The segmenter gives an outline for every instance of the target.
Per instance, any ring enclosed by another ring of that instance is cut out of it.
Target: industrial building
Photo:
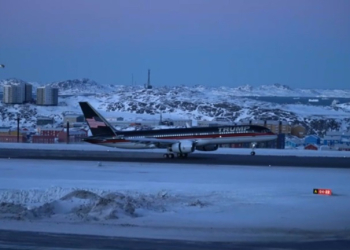
[[[54,118],[43,116],[38,116],[37,119],[36,125],[38,126],[53,125],[54,123]]]
[[[245,120],[239,123],[244,124],[258,125],[263,126],[271,130],[273,133],[278,134],[290,134],[291,132],[291,126],[288,122],[284,121],[270,120]]]
[[[49,144],[55,143],[55,138],[54,136],[38,135],[33,135],[31,139],[32,139],[31,142],[34,143],[47,143],[45,144],[51,143]]]
[[[24,131],[20,131],[19,135],[17,137],[17,130],[12,130],[11,127],[0,127],[0,142],[17,142],[17,140],[20,142],[26,142],[27,137],[25,133],[22,132]]]
[[[78,130],[70,130],[69,133],[69,142],[72,143],[78,143],[83,141],[81,140],[85,138],[88,136],[88,132],[86,130],[80,129]],[[63,143],[67,143],[68,138],[67,131],[68,130],[62,130],[58,135],[58,142]]]
[[[83,126],[83,124],[85,121],[85,119],[83,115],[79,114],[65,114],[63,118],[63,127],[66,127],[68,122],[70,127],[75,127],[76,125],[80,126]]]
[[[41,87],[37,88],[37,99],[36,103],[37,105],[50,106],[57,106],[58,104],[58,88],[56,88],[49,86],[43,86],[45,87]]]

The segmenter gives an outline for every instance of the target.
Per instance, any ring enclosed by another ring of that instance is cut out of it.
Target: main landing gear
[[[257,145],[258,144],[254,142],[250,144],[252,145],[251,146],[252,150],[250,154],[252,156],[256,155],[255,154],[255,151],[254,151]]]
[[[175,158],[175,155],[172,153],[167,153],[163,155],[163,158]],[[187,158],[188,154],[186,153],[177,153],[177,157],[180,158]]]

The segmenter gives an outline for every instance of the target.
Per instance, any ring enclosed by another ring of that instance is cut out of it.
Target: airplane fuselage
[[[196,146],[202,146],[216,144],[226,144],[250,142],[270,141],[275,139],[278,137],[268,129],[264,127],[255,125],[236,125],[234,126],[206,127],[201,127],[173,129],[151,130],[129,131],[118,131],[118,135],[113,137],[95,136],[89,137],[83,140],[94,144],[124,149],[143,149],[158,148],[160,147],[156,142],[144,143],[134,142],[139,138],[145,139],[146,138],[156,138],[162,140],[196,141]]]

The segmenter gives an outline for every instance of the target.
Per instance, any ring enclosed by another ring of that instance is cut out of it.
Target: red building
[[[17,135],[0,135],[0,142],[8,142],[10,143],[17,142]],[[27,141],[27,140],[26,136],[22,135],[20,135],[19,138],[19,142],[22,143]]]
[[[318,146],[313,144],[308,144],[307,147],[306,145],[304,149],[309,150],[318,150]]]
[[[55,137],[53,136],[49,136],[37,135],[33,135],[32,138],[32,143],[44,143],[48,144],[55,143]]]
[[[86,130],[80,129],[82,130],[70,130],[69,135],[69,142],[81,142],[84,137],[85,139],[88,135],[88,133]],[[65,131],[61,131],[58,136],[58,141],[61,142],[67,142],[67,132]]]
[[[63,128],[43,128],[41,129],[40,130],[40,135],[45,136],[49,136],[58,137],[59,133],[63,131]]]

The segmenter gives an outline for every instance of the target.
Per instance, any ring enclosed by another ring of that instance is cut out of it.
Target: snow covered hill
[[[49,84],[50,86],[59,88],[59,94],[62,95],[82,94],[101,93],[107,93],[111,91],[112,89],[108,86],[101,85],[94,81],[86,78],[82,78],[84,79],[76,79],[57,82],[54,82]]]
[[[226,118],[234,122],[239,122],[243,120],[277,120],[286,121],[293,125],[300,124],[307,128],[309,134],[324,134],[327,130],[350,129],[350,103],[336,104],[332,106],[316,106],[297,104],[280,104],[246,98],[255,95],[304,96],[322,96],[329,96],[336,95],[350,97],[350,90],[296,90],[282,84],[264,85],[256,88],[248,85],[235,88],[223,87],[212,88],[198,85],[192,87],[186,86],[160,87],[147,90],[140,86],[125,86],[121,85],[111,86],[104,86],[88,79],[71,80],[53,83],[51,84],[60,88],[59,107],[44,107],[31,104],[17,105],[0,105],[0,115],[1,119],[0,126],[16,126],[14,118],[19,114],[22,118],[21,122],[23,126],[34,127],[38,116],[49,116],[54,118],[57,124],[63,121],[63,113],[69,111],[81,113],[78,103],[80,101],[88,101],[107,117],[123,117],[132,121],[138,118],[158,119],[161,112],[164,118],[180,119],[205,120],[210,121],[216,118]],[[12,80],[3,80],[0,84],[5,84]]]

